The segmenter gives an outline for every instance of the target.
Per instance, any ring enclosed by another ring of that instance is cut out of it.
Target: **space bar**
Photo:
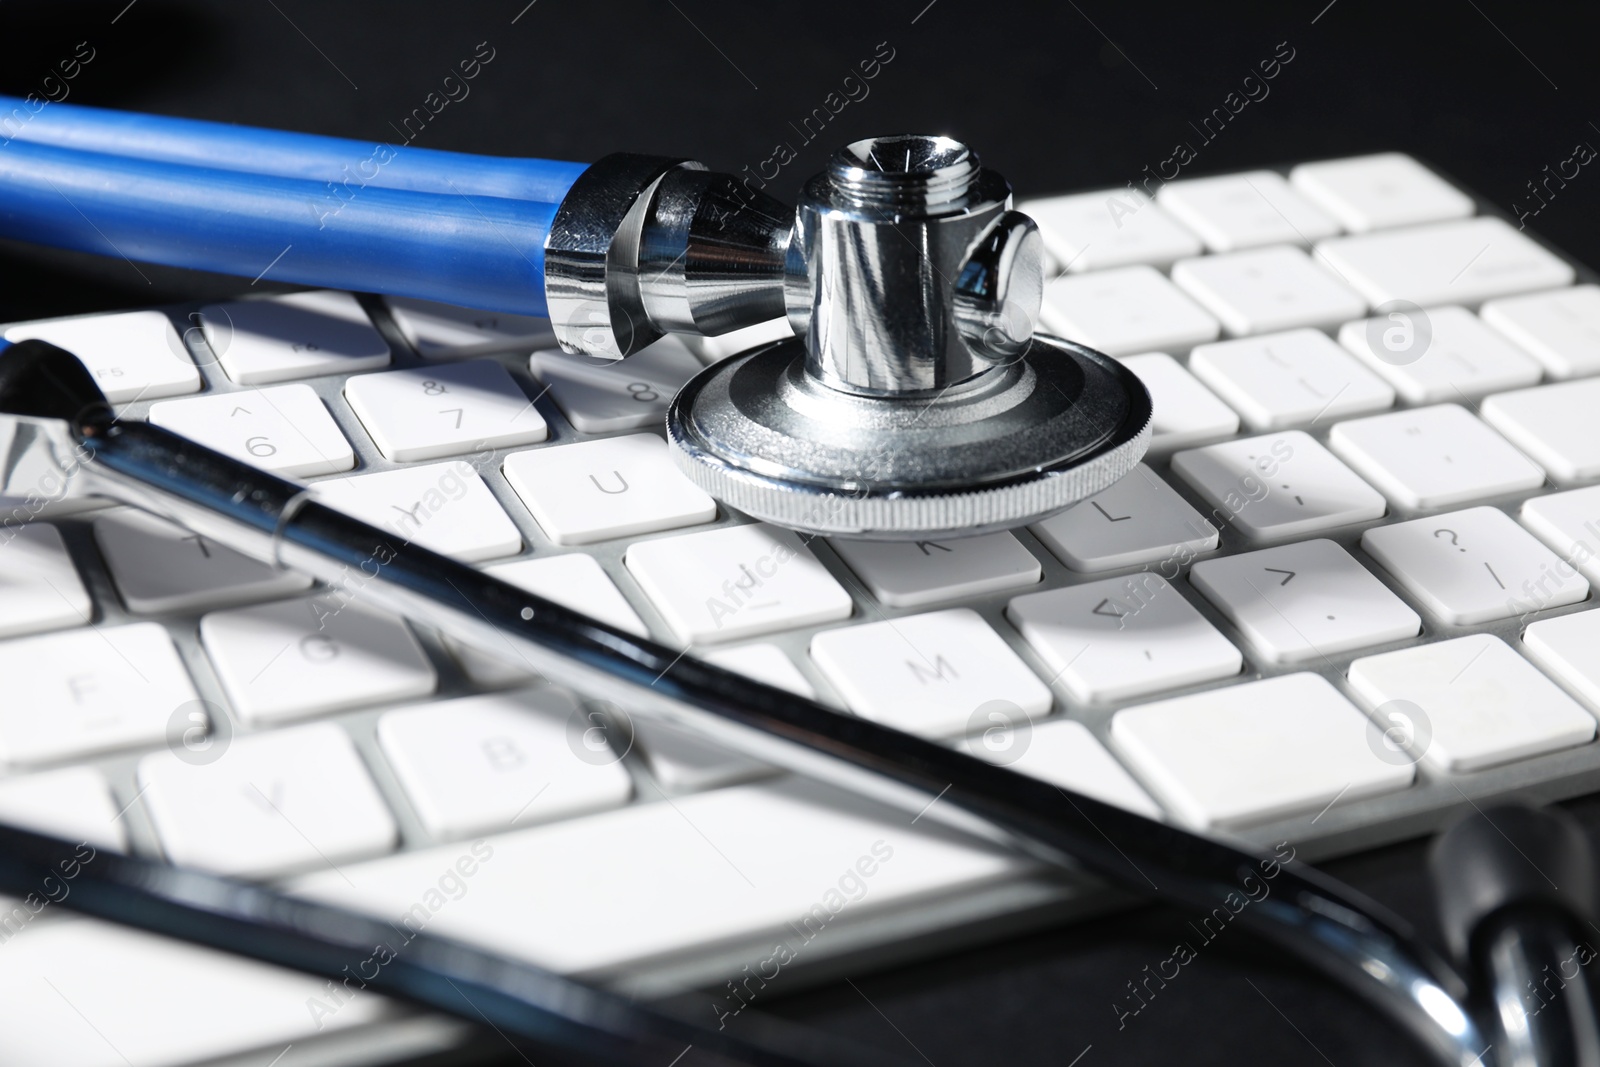
[[[643,803],[609,813],[430,848],[298,878],[289,891],[389,920],[401,942],[424,930],[572,975],[602,977],[653,962],[676,961],[693,949],[758,937],[788,941],[793,952],[831,925],[854,921],[917,898],[941,895],[1020,875],[1030,869],[1025,861],[942,831],[925,819],[866,804],[817,784],[788,780],[719,790],[666,802]]]

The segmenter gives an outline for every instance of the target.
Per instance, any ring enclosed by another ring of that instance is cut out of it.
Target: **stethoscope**
[[[789,209],[746,181],[680,160],[618,154],[591,165],[476,157],[57,105],[29,110],[0,151],[0,236],[187,266],[337,288],[354,288],[548,316],[567,350],[620,359],[669,332],[720,334],[786,315],[798,336],[715,363],[689,382],[670,405],[668,435],[678,467],[714,496],[755,517],[811,533],[905,539],[1012,527],[1054,513],[1114,482],[1139,460],[1149,436],[1150,400],[1137,379],[1103,354],[1033,331],[1044,271],[1034,223],[1009,208],[1009,186],[962,145],[940,137],[880,137],[843,148]],[[532,595],[321,504],[305,489],[147,423],[118,421],[88,370],[71,354],[39,340],[0,346],[0,494],[20,521],[65,495],[99,495],[137,506],[274,566],[293,569],[499,656],[511,655],[551,681],[683,727],[730,748],[1136,894],[1223,916],[1315,966],[1398,1022],[1443,1065],[1600,1065],[1600,1039],[1582,959],[1597,897],[1593,860],[1580,829],[1558,813],[1514,806],[1476,814],[1442,836],[1432,856],[1452,962],[1438,958],[1397,918],[1316,870],[1189,833],[737,675]],[[341,982],[358,967],[362,987],[497,1028],[539,1052],[617,1064],[668,1064],[689,1045],[701,1061],[783,1065],[884,1062],[811,1038],[741,1024],[717,1030],[482,949],[422,934],[373,967],[387,924],[260,886],[0,827],[0,892],[24,895],[70,872],[69,908]]]

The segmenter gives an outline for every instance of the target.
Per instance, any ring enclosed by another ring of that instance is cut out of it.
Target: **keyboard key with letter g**
[[[380,702],[417,698],[433,692],[437,675],[413,635],[402,620],[332,596],[284,601],[207,615],[200,622],[200,637],[230,698],[242,718],[251,723],[271,723]]]

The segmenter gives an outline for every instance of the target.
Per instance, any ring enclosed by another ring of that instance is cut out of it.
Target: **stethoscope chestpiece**
[[[904,136],[858,141],[835,154],[827,170],[807,183],[798,207],[791,248],[789,317],[798,338],[756,349],[717,364],[688,383],[669,408],[668,433],[677,466],[708,493],[757,518],[802,531],[861,538],[901,540],[984,533],[1043,519],[1109,486],[1132,469],[1148,445],[1151,405],[1141,382],[1121,365],[1089,348],[1034,333],[1044,276],[1041,240],[1031,219],[1010,209],[1010,186],[964,146],[946,137]]]

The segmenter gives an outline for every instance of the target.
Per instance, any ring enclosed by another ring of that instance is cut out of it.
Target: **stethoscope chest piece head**
[[[805,185],[787,254],[786,307],[797,338],[758,348],[713,365],[688,383],[669,408],[668,433],[676,465],[709,494],[757,518],[810,533],[890,540],[967,536],[1018,526],[1047,517],[1107,487],[1134,468],[1148,443],[1151,408],[1147,391],[1133,374],[1100,352],[1034,332],[1044,278],[1042,245],[1033,220],[1010,209],[1010,186],[964,146],[945,137],[905,136],[858,141],[835,154],[827,170]]]

